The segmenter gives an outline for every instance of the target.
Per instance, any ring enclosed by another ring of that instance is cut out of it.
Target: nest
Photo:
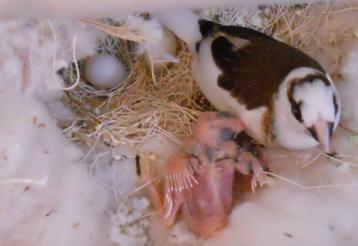
[[[177,54],[179,62],[170,66],[159,74],[154,75],[148,68],[143,56],[139,56],[134,52],[133,43],[121,40],[112,36],[108,37],[99,47],[99,52],[106,52],[116,55],[127,65],[129,72],[128,78],[120,87],[107,91],[98,90],[87,83],[83,76],[83,65],[86,61],[80,61],[81,81],[76,88],[65,93],[64,102],[78,114],[78,120],[62,124],[71,138],[91,144],[94,140],[93,136],[100,137],[107,145],[114,146],[121,144],[137,145],[148,139],[158,136],[164,136],[169,140],[177,142],[181,136],[190,134],[190,127],[200,111],[211,110],[213,109],[200,92],[193,79],[190,66],[191,56],[184,43],[180,43]],[[328,59],[331,64],[329,71],[338,71],[342,62],[344,55],[340,47],[345,41],[358,38],[358,32],[344,24],[350,20],[342,18],[337,21],[336,17],[349,14],[356,14],[357,7],[348,3],[317,3],[313,4],[278,6],[261,6],[255,9],[229,8],[217,8],[199,12],[203,17],[215,20],[225,24],[242,25],[262,31],[296,47],[315,57],[329,54]],[[74,65],[70,68],[63,72],[63,77],[70,86],[76,80]]]
[[[143,56],[136,55],[132,43],[109,36],[99,47],[99,52],[107,52],[117,56],[128,66],[129,76],[119,87],[108,91],[102,91],[95,88],[86,81],[83,73],[86,60],[80,61],[79,65],[81,76],[81,81],[75,89],[66,92],[63,101],[77,113],[79,119],[75,122],[64,124],[66,131],[70,133],[73,140],[79,140],[90,145],[94,140],[93,136],[100,136],[105,143],[111,146],[122,144],[138,145],[148,139],[159,136],[164,137],[175,142],[182,136],[190,134],[191,125],[200,111],[209,110],[210,106],[205,100],[192,78],[190,65],[191,61],[191,56],[184,43],[180,43],[177,54],[179,62],[170,66],[153,76]],[[64,70],[62,75],[68,84],[72,84],[76,79],[74,65],[70,69]]]

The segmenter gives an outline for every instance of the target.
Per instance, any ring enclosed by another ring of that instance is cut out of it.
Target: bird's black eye
[[[297,120],[301,123],[303,122],[301,110],[302,101],[297,102],[293,101],[291,103],[291,109],[292,113]]]

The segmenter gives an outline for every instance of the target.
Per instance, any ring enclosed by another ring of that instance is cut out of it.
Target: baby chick
[[[179,37],[186,41],[194,56],[192,67],[194,76],[202,92],[207,98],[218,110],[231,112],[242,120],[246,128],[247,133],[260,143],[267,145],[276,144],[288,149],[306,149],[320,144],[325,152],[329,152],[331,137],[339,122],[341,108],[338,93],[329,75],[317,61],[299,50],[262,33],[248,28],[237,26],[225,26],[209,21],[200,19],[191,11],[157,13],[156,17]]]
[[[189,229],[201,237],[210,237],[227,225],[233,204],[233,185],[236,171],[250,177],[252,191],[254,192],[257,184],[263,185],[267,183],[267,178],[264,171],[265,164],[261,150],[250,139],[240,136],[243,126],[240,120],[227,113],[217,112],[206,112],[201,114],[192,130],[193,134],[182,141],[182,148],[176,153],[170,156],[166,162],[164,168],[165,177],[162,189],[152,181],[157,176],[154,171],[156,163],[149,162],[143,168],[142,174],[154,206],[159,213],[162,221],[166,226],[171,226],[175,221],[176,216],[180,211],[187,222]]]

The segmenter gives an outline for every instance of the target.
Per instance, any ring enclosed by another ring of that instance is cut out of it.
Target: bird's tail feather
[[[190,50],[194,53],[196,44],[201,41],[202,37],[201,31],[201,27],[199,26],[199,22],[200,18],[193,11],[189,10],[183,10],[181,11],[172,11],[158,12],[154,14],[154,17],[165,26],[172,31],[181,39],[186,42]],[[206,28],[203,29],[206,30]]]

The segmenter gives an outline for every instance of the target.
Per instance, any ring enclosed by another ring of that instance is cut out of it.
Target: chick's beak
[[[330,153],[330,131],[329,127],[330,127],[327,121],[320,119],[311,127],[314,129],[315,135],[314,134],[315,139],[319,142],[323,149],[326,153]]]

